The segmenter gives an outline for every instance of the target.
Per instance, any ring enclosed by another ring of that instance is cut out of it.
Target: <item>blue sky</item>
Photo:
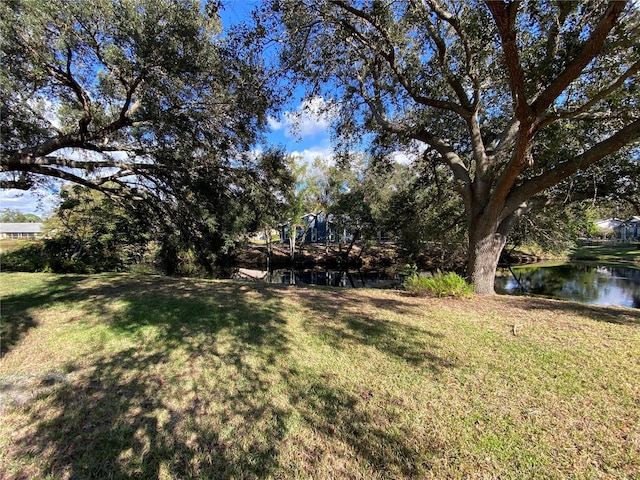
[[[271,118],[269,122],[270,132],[267,140],[274,145],[284,145],[290,153],[299,156],[305,161],[309,162],[318,157],[330,159],[331,153],[330,132],[331,114],[321,114],[327,105],[322,97],[317,97],[307,101],[303,101],[303,93],[300,89],[296,98],[292,99],[291,104],[278,118]],[[234,25],[248,20],[252,10],[264,2],[257,0],[226,0],[220,12],[224,28],[229,29]]]
[[[331,114],[321,114],[327,105],[322,97],[317,97],[303,102],[301,93],[298,98],[292,99],[291,105],[278,118],[270,117],[269,122],[270,131],[267,136],[268,143],[284,146],[289,153],[297,156],[304,162],[310,162],[319,157],[330,161],[332,151],[330,139],[330,132]],[[49,214],[57,203],[57,189],[53,188],[27,192],[16,190],[0,190],[0,209],[9,209],[18,210],[24,213],[34,213],[41,216]],[[248,18],[252,9],[262,2],[255,0],[233,0],[225,2],[221,14],[223,25],[225,29]]]

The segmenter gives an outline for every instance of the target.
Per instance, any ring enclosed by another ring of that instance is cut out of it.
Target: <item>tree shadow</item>
[[[95,352],[85,364],[66,365],[70,379],[41,386],[40,395],[26,407],[25,433],[14,443],[10,456],[40,458],[41,474],[59,478],[262,478],[270,476],[279,467],[278,448],[286,433],[287,409],[272,404],[269,399],[273,375],[279,378],[277,358],[287,352],[287,335],[279,313],[278,298],[268,290],[250,289],[240,284],[191,282],[187,280],[141,279],[134,281],[129,277],[116,277],[95,287],[77,283],[56,298],[60,301],[82,302],[86,314],[100,313],[112,330],[134,344],[115,351]],[[43,293],[39,304],[55,304],[54,299]],[[120,306],[113,311],[115,299]],[[71,279],[59,279],[69,285]]]
[[[70,478],[195,478],[266,477],[278,467],[278,445],[286,433],[285,422],[287,412],[254,400],[265,387],[255,372],[245,371],[248,387],[233,394],[216,396],[216,401],[224,403],[224,413],[217,413],[217,422],[211,423],[201,420],[209,414],[208,409],[220,412],[220,405],[213,409],[210,396],[188,391],[188,398],[174,403],[160,393],[172,388],[153,367],[164,361],[161,354],[145,354],[136,349],[128,349],[117,355],[101,358],[90,373],[61,386],[46,398],[46,406],[33,406],[29,423],[34,427],[17,442],[16,448],[45,459],[43,473],[55,477],[66,475]],[[246,426],[266,417],[276,419],[268,430],[261,432],[262,440],[246,445],[236,445],[232,436],[225,432],[232,429],[243,438],[251,438]],[[239,425],[231,421],[240,417]],[[184,389],[173,387],[184,395]],[[198,383],[198,377],[189,379]]]
[[[32,310],[48,306],[65,300],[72,288],[76,286],[82,277],[70,276],[60,276],[44,290],[37,293],[32,293],[27,296],[23,295],[10,295],[4,296],[0,299],[1,311],[0,332],[0,359],[12,350],[27,334],[33,328],[39,324],[30,311]]]
[[[362,463],[389,478],[421,476],[431,451],[435,456],[442,450],[435,436],[421,435],[427,445],[406,440],[416,437],[399,418],[403,399],[375,398],[354,391],[315,371],[286,363],[292,344],[282,312],[283,300],[291,290],[262,285],[115,275],[94,283],[91,277],[57,277],[46,291],[14,307],[14,314],[23,314],[34,304],[54,307],[71,302],[86,314],[81,322],[98,322],[115,336],[105,347],[65,366],[65,375],[43,377],[34,400],[20,406],[15,430],[20,432],[6,454],[8,459],[29,459],[27,470],[17,473],[17,478],[39,476],[55,478],[266,478],[284,475],[292,463],[301,464],[307,473],[323,471],[322,461],[310,453],[304,460],[288,458],[281,453],[291,447],[290,427],[302,421],[306,430],[325,439],[321,442],[310,440],[314,449],[326,449],[336,462],[346,447]],[[440,334],[390,320],[385,316],[417,308],[403,298],[350,305],[346,311],[330,298],[340,292],[307,290],[294,296],[310,315],[303,324],[306,331],[320,336],[334,348],[348,348],[348,342],[371,346],[394,359],[408,362],[410,366],[435,372],[454,367],[456,362],[438,354]]]
[[[310,471],[322,471],[323,457],[344,458],[356,457],[362,466],[360,470],[376,472],[377,478],[424,478],[433,459],[444,455],[445,447],[437,437],[432,425],[415,426],[399,419],[403,406],[402,399],[375,398],[369,391],[358,395],[344,389],[324,376],[309,377],[293,370],[287,379],[291,390],[291,401],[300,417],[308,424],[313,426],[314,432],[321,437],[306,453]],[[335,478],[353,478],[353,472],[347,471],[341,461],[332,466]]]
[[[583,304],[565,301],[531,297],[519,297],[517,302],[510,302],[513,308],[518,308],[528,311],[547,311],[557,314],[567,313],[568,314],[577,314],[595,321],[611,323],[636,327],[640,327],[640,309],[611,307]]]
[[[438,373],[447,368],[456,367],[456,360],[450,353],[442,354],[440,341],[443,337],[442,333],[430,331],[426,327],[410,325],[386,318],[390,315],[397,317],[403,313],[416,313],[417,305],[400,297],[389,297],[384,300],[359,296],[336,302],[336,296],[349,294],[332,291],[315,291],[310,289],[309,294],[301,295],[301,299],[307,310],[305,328],[311,333],[322,338],[335,348],[343,349],[354,343],[373,347],[387,355],[407,362],[414,366],[427,369],[434,373]]]

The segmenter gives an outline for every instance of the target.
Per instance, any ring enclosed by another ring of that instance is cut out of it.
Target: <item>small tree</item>
[[[8,208],[0,210],[0,222],[11,223],[38,223],[43,221],[39,216],[31,213],[24,214],[18,210],[9,209]]]
[[[46,228],[51,238],[49,251],[68,260],[90,265],[96,270],[111,270],[125,268],[141,261],[152,238],[151,220],[144,211],[138,211],[120,201],[112,199],[97,191],[76,185],[63,188],[61,192],[61,203],[46,223]],[[54,244],[66,250],[54,252]]]

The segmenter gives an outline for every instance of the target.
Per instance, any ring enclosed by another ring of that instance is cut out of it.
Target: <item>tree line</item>
[[[349,214],[362,230],[385,221],[418,249],[435,231],[465,246],[468,277],[480,294],[492,294],[495,269],[508,240],[538,231],[537,225],[557,230],[586,209],[571,207],[580,201],[619,198],[637,207],[640,127],[637,81],[640,64],[639,13],[635,1],[548,2],[407,1],[275,0],[260,3],[250,19],[227,32],[222,29],[219,13],[224,3],[171,0],[11,0],[0,5],[0,40],[4,57],[0,69],[1,187],[34,189],[59,179],[96,191],[152,232],[168,274],[176,272],[185,251],[211,276],[222,266],[243,232],[254,231],[297,207],[302,192],[284,149],[263,145],[268,117],[283,109],[294,85],[305,87],[309,97],[323,95],[334,114],[335,164],[318,202]],[[402,167],[393,162],[395,152],[413,150],[417,160]]]

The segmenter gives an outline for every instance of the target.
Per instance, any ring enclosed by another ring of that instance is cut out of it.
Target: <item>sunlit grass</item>
[[[639,242],[625,244],[621,243],[593,245],[582,245],[575,249],[570,255],[570,260],[581,261],[592,261],[602,263],[624,264],[624,265],[640,267],[640,244]]]
[[[640,314],[639,310],[593,307],[541,299],[511,298],[422,299],[393,291],[292,288],[242,283],[111,275],[71,277],[39,274],[1,274],[3,331],[12,331],[0,361],[0,477],[33,478],[623,478],[640,476]]]

